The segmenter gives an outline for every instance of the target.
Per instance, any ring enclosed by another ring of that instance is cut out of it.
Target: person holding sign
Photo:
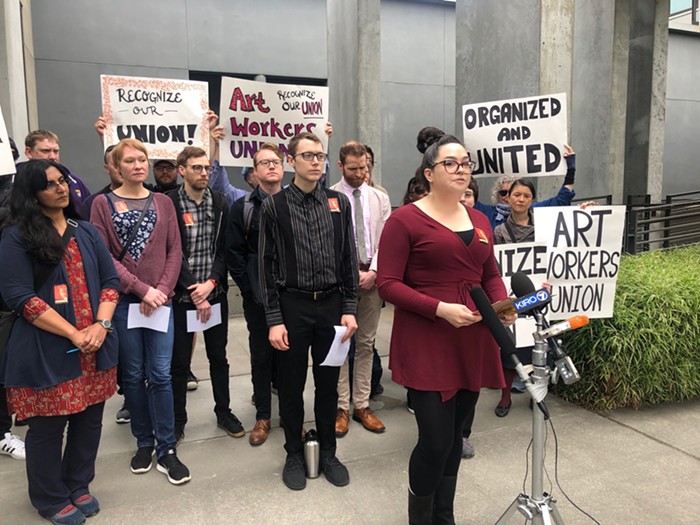
[[[264,200],[260,215],[260,235],[258,259],[262,295],[271,345],[278,350],[278,386],[281,417],[284,421],[286,458],[282,478],[286,486],[293,490],[304,490],[306,482],[301,435],[304,413],[303,393],[307,375],[310,346],[315,386],[315,416],[320,446],[320,470],[332,485],[345,486],[350,482],[347,469],[336,456],[335,420],[338,397],[339,366],[322,366],[328,355],[336,333],[336,326],[345,332],[341,342],[347,342],[357,329],[356,319],[358,271],[350,203],[344,194],[320,187],[319,183],[327,157],[320,139],[310,132],[302,132],[289,142],[287,161],[294,170],[294,179],[288,187]]]
[[[122,386],[131,419],[131,427],[138,449],[131,461],[130,470],[136,474],[146,473],[152,468],[152,455],[157,454],[157,467],[174,485],[190,481],[190,471],[177,457],[174,429],[173,393],[170,373],[174,332],[172,311],[169,305],[180,271],[182,253],[176,213],[171,199],[162,194],[153,193],[144,187],[149,167],[148,153],[143,143],[134,139],[122,139],[112,151],[113,162],[118,168],[123,180],[122,186],[94,199],[90,220],[98,229],[107,243],[119,275],[121,298],[114,315],[114,324],[119,337],[119,357],[122,368]],[[142,327],[151,316],[165,321],[160,324],[153,323],[150,328],[129,326],[137,324]]]
[[[9,307],[20,315],[14,323],[6,348],[4,381],[9,402],[17,415],[28,422],[29,428],[26,435],[26,462],[29,498],[41,516],[56,524],[78,525],[101,510],[98,501],[90,492],[100,438],[105,401],[116,392],[117,337],[110,328],[118,297],[119,280],[111,256],[97,230],[88,223],[79,220],[69,187],[69,171],[55,161],[42,159],[29,161],[20,167],[10,202],[12,217],[0,244],[0,267],[13,270],[0,278],[0,292]]]
[[[171,368],[173,389],[175,426],[175,436],[178,441],[184,437],[184,431],[187,421],[186,400],[188,376],[194,332],[188,327],[188,312],[195,312],[198,320],[207,326],[203,331],[207,357],[209,362],[217,425],[232,437],[243,437],[245,432],[241,422],[230,410],[229,369],[226,353],[228,330],[227,272],[224,257],[224,234],[228,220],[229,207],[223,195],[208,188],[210,165],[207,153],[199,147],[185,147],[177,158],[178,170],[183,179],[183,184],[177,189],[167,193],[175,206],[182,247],[182,264],[173,302],[174,331],[175,335]],[[218,309],[221,321],[217,324],[208,324],[213,311]]]
[[[445,135],[426,145],[420,176],[431,189],[427,197],[397,209],[387,221],[380,241],[377,282],[380,296],[395,306],[389,365],[395,382],[408,388],[419,431],[419,440],[409,459],[409,520],[410,524],[454,523],[453,503],[462,449],[462,428],[474,410],[481,387],[502,388],[503,376],[495,342],[470,298],[469,288],[482,286],[492,303],[507,297],[494,255],[492,234],[487,218],[482,214],[461,204],[460,199],[468,187],[474,165],[465,147],[453,136]],[[516,316],[509,316],[504,322],[513,323]]]

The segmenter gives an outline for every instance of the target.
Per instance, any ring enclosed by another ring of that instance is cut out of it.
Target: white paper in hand
[[[187,311],[186,315],[187,321],[187,332],[202,332],[210,328],[218,325],[222,323],[221,310],[221,304],[216,304],[211,307],[211,314],[209,320],[205,323],[203,323],[197,319],[197,311],[193,310]]]
[[[321,364],[321,366],[335,366],[337,367],[342,366],[348,354],[350,346],[350,337],[345,342],[341,342],[341,340],[347,331],[347,326],[334,326],[336,334],[330,349],[326,358]]]
[[[170,307],[166,306],[159,306],[150,317],[144,316],[139,310],[140,303],[133,303],[129,305],[127,324],[127,329],[138,328],[146,328],[165,333],[168,331],[170,316]]]

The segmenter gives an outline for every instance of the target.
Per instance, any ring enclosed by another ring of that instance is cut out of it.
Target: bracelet
[[[208,282],[212,283],[215,289],[216,288],[218,284],[217,281],[212,278],[210,278],[209,280],[208,278]]]

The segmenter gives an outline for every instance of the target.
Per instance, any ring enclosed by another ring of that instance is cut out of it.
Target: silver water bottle
[[[305,434],[304,445],[304,457],[306,469],[306,476],[309,478],[316,478],[320,475],[319,471],[320,455],[320,445],[317,439],[317,434],[315,430],[311,429]]]

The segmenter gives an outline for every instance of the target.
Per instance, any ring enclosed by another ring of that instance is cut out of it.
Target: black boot
[[[409,502],[408,507],[409,521],[409,525],[431,525],[432,521],[433,501],[433,495],[427,496],[416,496],[409,491]]]
[[[442,477],[434,496],[434,501],[432,513],[432,525],[455,525],[453,507],[454,509],[454,501],[457,478],[455,475],[448,477]]]

